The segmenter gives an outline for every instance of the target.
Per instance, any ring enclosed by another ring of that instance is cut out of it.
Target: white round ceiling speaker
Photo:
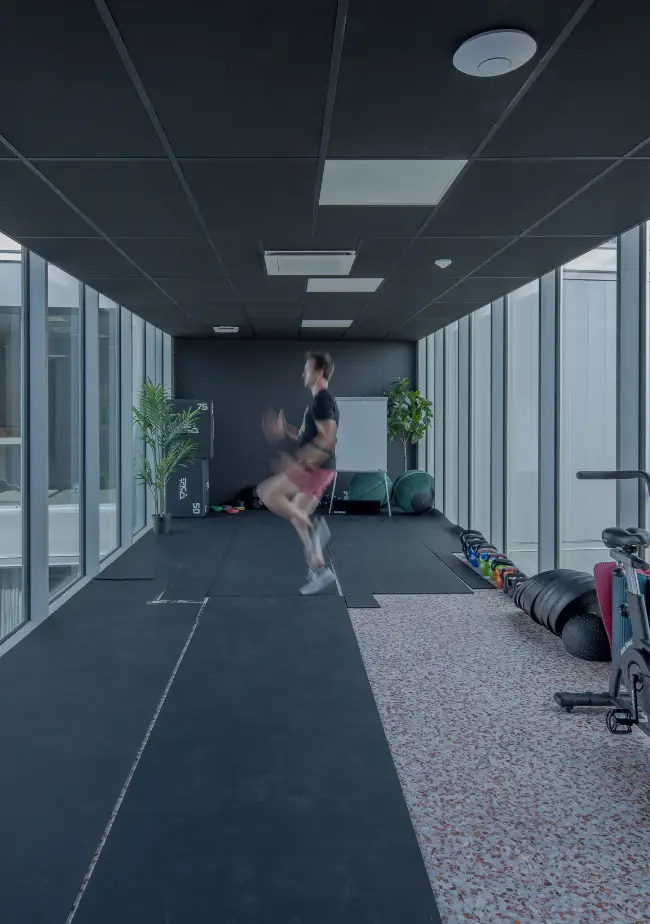
[[[534,39],[526,33],[518,30],[495,30],[472,37],[461,45],[454,55],[453,64],[460,72],[477,77],[494,77],[508,73],[524,65],[533,57],[537,50],[537,45]]]
[[[435,261],[435,265],[442,269],[445,269],[450,266],[452,262],[451,259],[446,258],[442,258]]]

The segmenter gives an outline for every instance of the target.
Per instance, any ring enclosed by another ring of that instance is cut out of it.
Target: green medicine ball
[[[427,513],[434,509],[434,478],[425,471],[409,471],[400,476],[395,485],[394,498],[396,504],[404,513],[422,514]]]
[[[386,484],[383,473],[373,472],[366,473],[357,473],[352,477],[348,493],[351,500],[374,501],[379,501],[382,505],[386,507],[392,486],[391,479],[388,479],[388,496],[386,490]]]

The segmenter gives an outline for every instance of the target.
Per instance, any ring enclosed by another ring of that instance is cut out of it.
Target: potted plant
[[[384,394],[388,399],[388,434],[391,442],[398,440],[402,442],[404,453],[404,471],[408,471],[408,444],[416,445],[422,440],[431,425],[433,418],[433,406],[431,402],[422,396],[419,390],[411,390],[407,379],[400,377]]]
[[[150,489],[155,507],[152,520],[154,533],[169,534],[171,517],[167,512],[167,485],[173,473],[194,461],[197,457],[198,443],[187,435],[196,430],[196,423],[200,413],[198,408],[180,412],[174,411],[167,389],[162,385],[156,385],[148,378],[143,384],[139,394],[139,406],[132,408],[134,422],[139,428],[146,452],[141,455],[136,476],[139,482]]]

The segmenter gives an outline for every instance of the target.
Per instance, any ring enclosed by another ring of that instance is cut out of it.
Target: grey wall
[[[215,404],[215,457],[211,465],[211,503],[228,502],[243,487],[258,483],[270,473],[269,462],[272,454],[261,432],[262,414],[266,408],[284,409],[289,421],[299,425],[308,397],[301,380],[305,352],[311,345],[305,341],[234,341],[204,339],[177,339],[175,353],[175,394],[178,398],[213,400]],[[403,376],[416,386],[416,343],[349,343],[337,341],[313,345],[330,351],[337,365],[331,388],[335,396],[365,397],[378,396],[399,376]],[[389,472],[393,477],[403,469],[400,445],[394,444],[389,447]],[[410,466],[415,467],[414,446]]]

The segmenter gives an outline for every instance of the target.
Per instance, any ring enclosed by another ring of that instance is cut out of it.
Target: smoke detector
[[[447,258],[444,258],[435,260],[435,265],[440,268],[444,269],[448,268],[451,264],[452,260]]]
[[[468,75],[478,77],[493,77],[502,75],[518,69],[529,61],[537,51],[537,44],[531,36],[519,30],[493,30],[473,37],[463,43],[454,55],[453,63],[457,70]]]

